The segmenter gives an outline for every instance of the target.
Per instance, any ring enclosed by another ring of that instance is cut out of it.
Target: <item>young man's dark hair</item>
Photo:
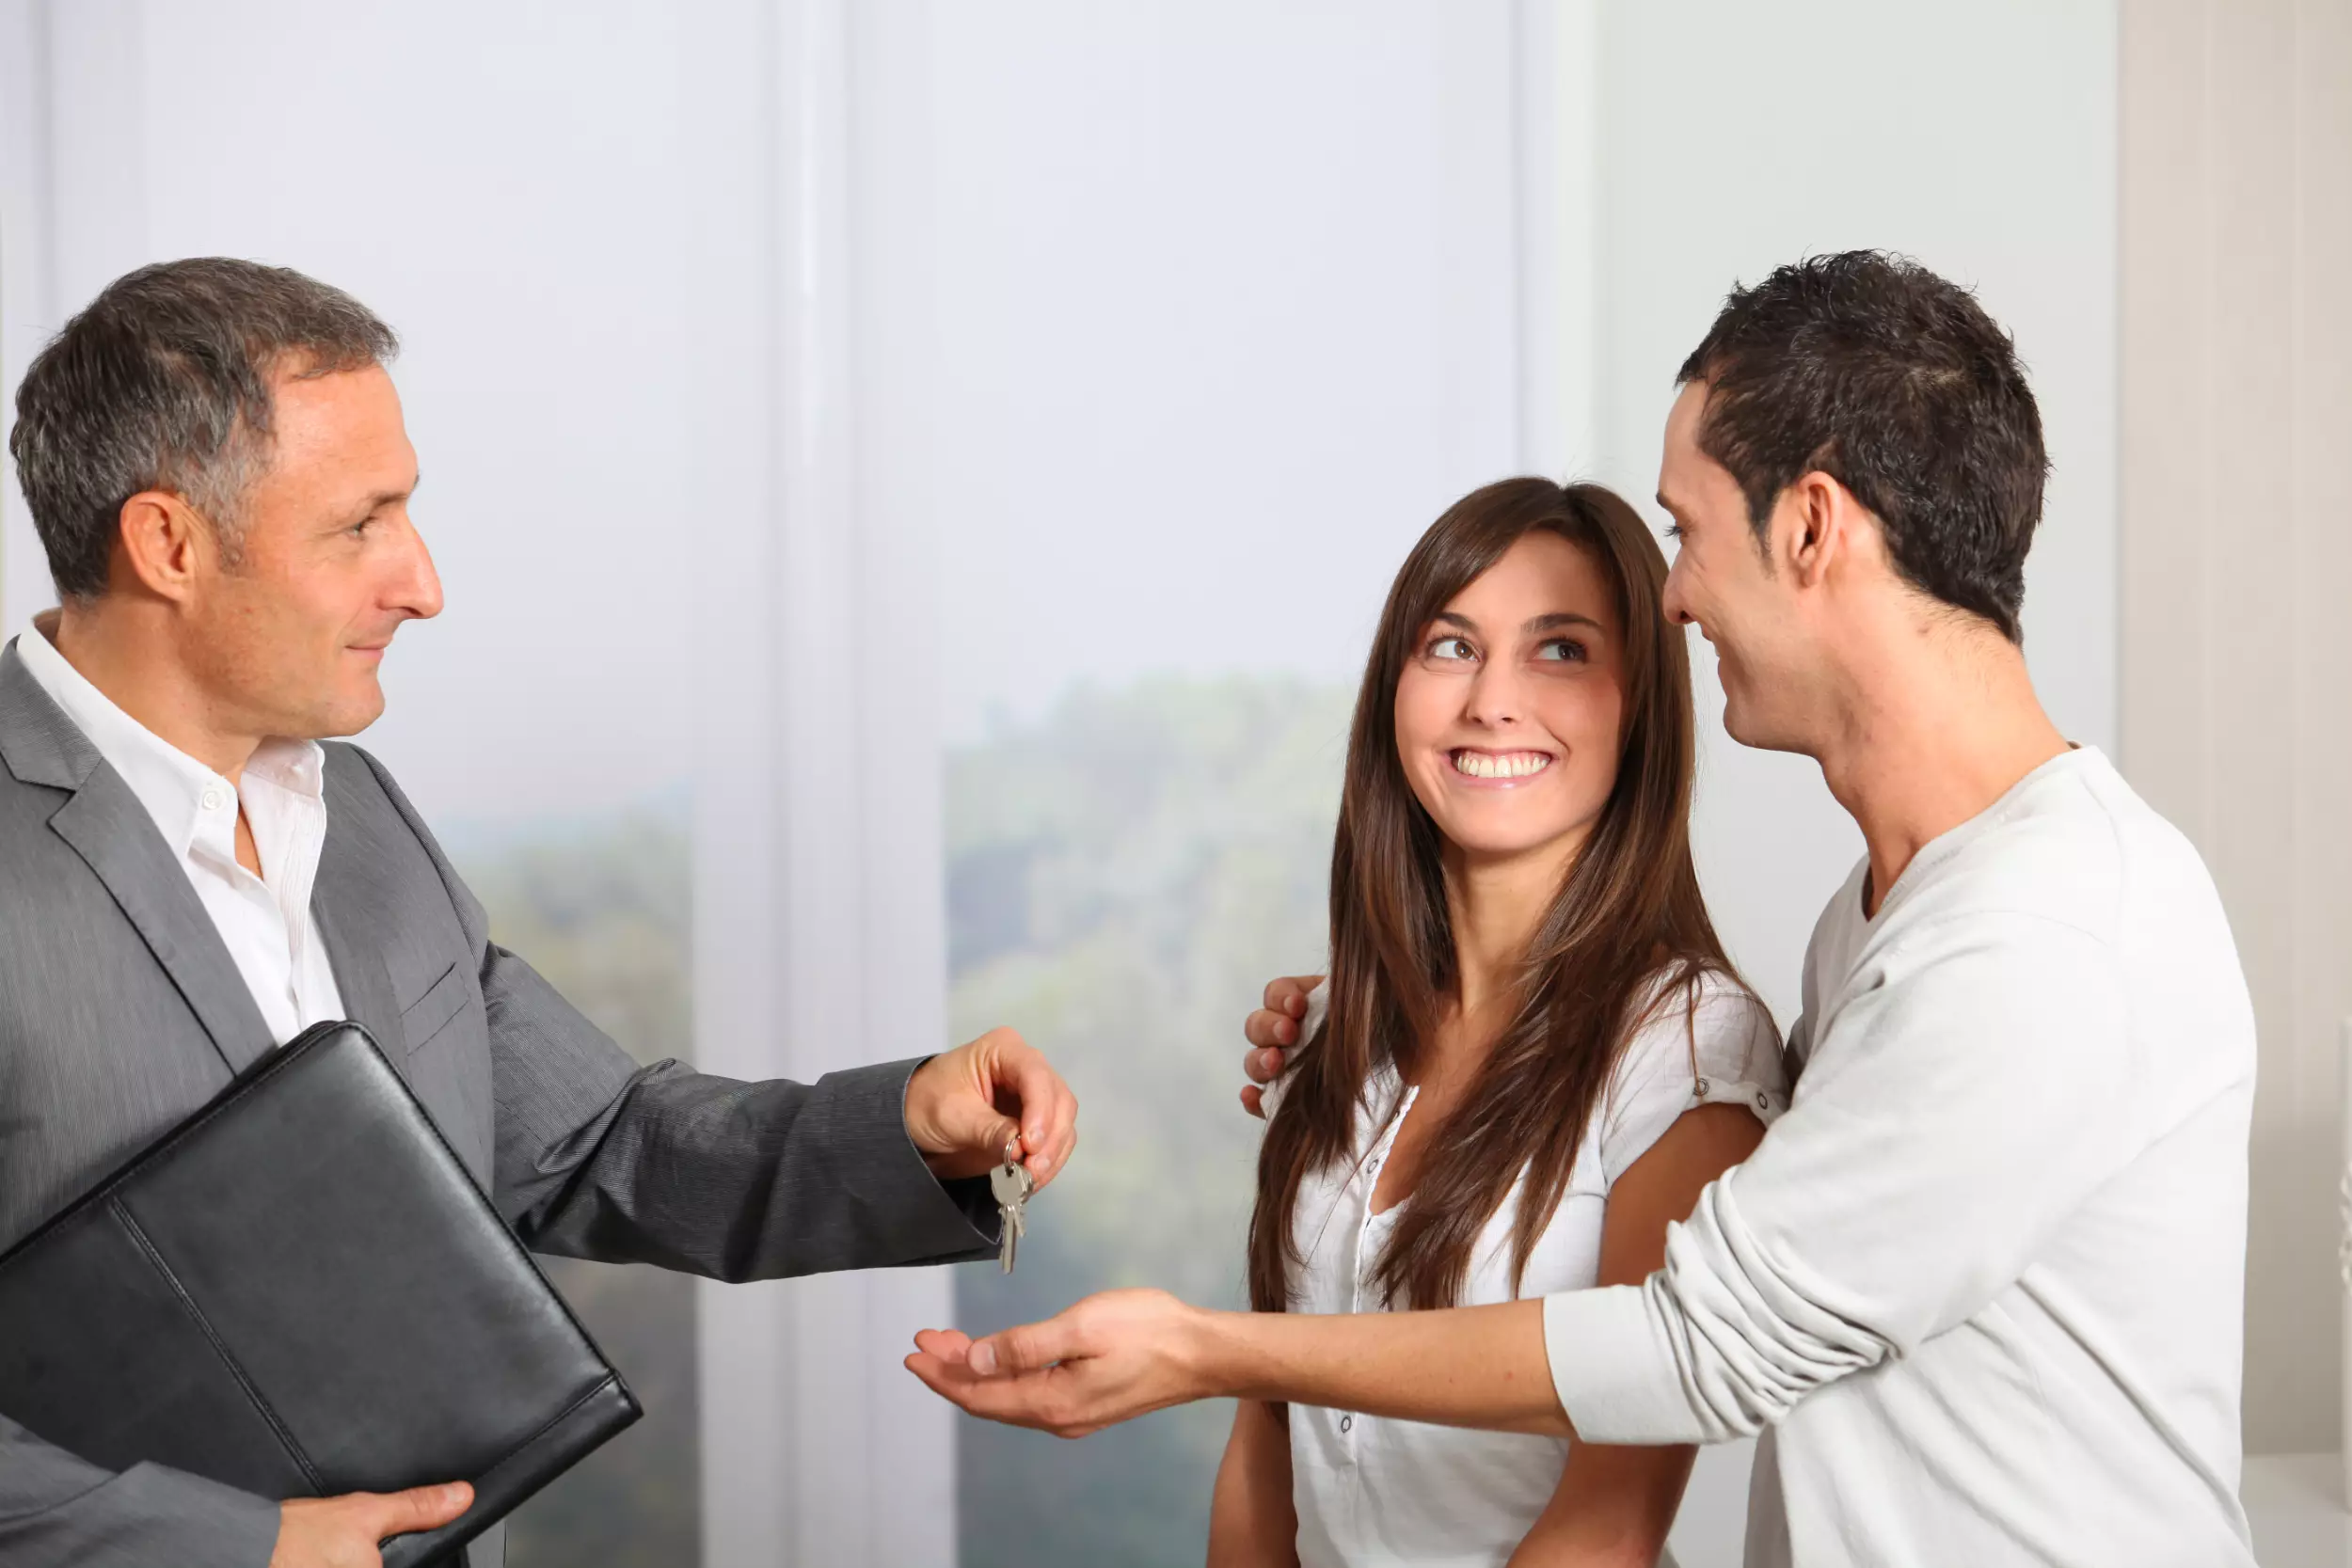
[[[1756,286],[1735,289],[1705,338],[1678,372],[1677,385],[1703,381],[1708,389],[1699,446],[1739,482],[1759,537],[1783,489],[1816,469],[1839,481],[1880,519],[1894,562],[1906,579],[1934,598],[1991,621],[2012,641],[2021,641],[2024,564],[2040,515],[2047,464],[2038,410],[2011,340],[1964,290],[1904,257],[1852,250],[1782,266]]]

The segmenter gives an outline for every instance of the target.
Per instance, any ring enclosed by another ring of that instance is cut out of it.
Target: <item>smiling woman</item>
[[[1547,528],[1525,532],[1436,616],[1414,655],[1398,669],[1394,704],[1397,749],[1414,791],[1450,846],[1467,859],[1573,850],[1590,832],[1613,784],[1624,704],[1622,596],[1591,550]]]
[[[1331,871],[1332,975],[1263,1147],[1249,1247],[1250,1293],[1257,1310],[1327,1313],[1486,1304],[1642,1276],[1658,1265],[1667,1220],[1686,1214],[1700,1187],[1752,1149],[1783,1100],[1774,1025],[1731,968],[1701,902],[1687,839],[1694,727],[1684,642],[1659,610],[1666,568],[1657,543],[1627,503],[1602,488],[1522,478],[1484,487],[1447,511],[1411,552],[1391,589],[1358,701]],[[1554,1555],[1604,1539],[1660,1552],[1688,1471],[1691,1450],[1573,1449],[1556,1433],[1463,1433],[1349,1411],[1243,1402],[1218,1479],[1210,1561],[1502,1563],[1531,1543]]]

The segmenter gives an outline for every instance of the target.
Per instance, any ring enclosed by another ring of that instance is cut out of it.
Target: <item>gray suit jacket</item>
[[[731,1281],[982,1257],[993,1248],[995,1212],[984,1181],[941,1183],[929,1173],[904,1132],[901,1107],[913,1060],[826,1075],[815,1085],[726,1081],[668,1062],[642,1069],[517,958],[488,942],[485,915],[383,767],[356,746],[326,746],[327,832],[312,901],[346,1010],[376,1037],[507,1221],[536,1251],[615,1261],[644,1261]],[[223,1088],[273,1043],[249,991],[189,881],[135,795],[27,673],[11,643],[0,655],[0,1251]],[[0,1566],[265,1568],[277,1529],[277,1503],[153,1465],[110,1474],[44,1442],[0,1413]],[[471,1557],[495,1564],[500,1544],[485,1538]]]

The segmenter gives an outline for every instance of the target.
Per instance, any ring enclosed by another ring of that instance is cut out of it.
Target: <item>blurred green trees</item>
[[[1269,977],[1323,964],[1327,864],[1350,709],[1348,692],[1291,683],[1232,679],[1214,682],[1150,681],[1118,692],[1075,692],[1039,723],[1006,728],[949,756],[946,796],[953,1035],[964,1038],[998,1022],[1015,1025],[1060,1069],[1081,1099],[1081,1144],[1068,1173],[1035,1203],[1017,1274],[1007,1281],[989,1264],[959,1271],[958,1322],[977,1333],[1049,1314],[1091,1291],[1139,1283],[1168,1288],[1196,1302],[1238,1307],[1259,1125],[1239,1108],[1241,1022]],[[1231,1419],[1230,1403],[1165,1412],[1074,1444],[959,1418],[959,1506],[962,1568],[1196,1565],[1202,1558],[1213,1474]]]

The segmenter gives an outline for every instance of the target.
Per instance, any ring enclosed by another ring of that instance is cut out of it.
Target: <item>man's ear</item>
[[[209,529],[182,497],[167,492],[151,490],[133,495],[119,510],[117,547],[111,575],[118,577],[117,588],[137,587],[158,597],[183,603],[192,593],[202,552],[213,546]]]
[[[1849,533],[1860,505],[1841,483],[1826,473],[1815,469],[1801,476],[1783,493],[1775,532],[1778,552],[1800,587],[1818,586],[1853,545]]]

